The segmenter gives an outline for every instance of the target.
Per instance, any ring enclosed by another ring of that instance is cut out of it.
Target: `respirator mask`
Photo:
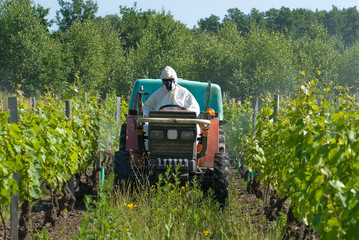
[[[176,86],[173,80],[174,79],[163,79],[163,84],[165,88],[169,91],[170,91],[174,90],[175,86]]]

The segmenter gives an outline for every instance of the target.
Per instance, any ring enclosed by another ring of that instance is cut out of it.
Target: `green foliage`
[[[58,2],[60,6],[60,10],[56,12],[56,20],[60,30],[62,32],[66,30],[71,27],[74,23],[78,23],[88,19],[94,19],[98,9],[98,6],[96,1],[88,0],[85,2],[82,0],[72,0],[72,2],[73,3],[62,0],[58,0]]]
[[[127,51],[132,48],[136,49],[139,42],[143,36],[144,30],[149,28],[153,23],[156,12],[152,10],[142,11],[137,9],[137,3],[135,2],[133,7],[129,8],[128,7],[120,6],[120,16],[116,15],[110,15],[105,17],[105,19],[110,21],[112,26],[120,33],[120,37],[124,40],[124,47]]]
[[[320,25],[312,25],[307,35],[304,37],[294,42],[293,46],[293,50],[295,54],[296,60],[297,71],[304,71],[306,75],[306,80],[315,79],[316,78],[320,80],[318,84],[321,88],[330,87],[336,82],[337,77],[335,73],[333,72],[339,60],[340,53],[337,48],[340,47],[340,42],[335,38],[329,36],[324,28]]]
[[[60,66],[60,61],[59,48],[56,42],[51,40],[49,34],[46,30],[46,26],[40,23],[44,20],[38,14],[37,9],[31,6],[31,0],[22,0],[18,1],[11,0],[0,3],[0,7],[3,11],[0,11],[0,50],[1,54],[0,63],[0,71],[3,76],[0,82],[9,89],[10,84],[14,86],[23,82],[23,86],[27,93],[33,93],[37,90],[42,89],[44,85],[49,85],[54,81],[61,81],[63,76],[59,70]]]
[[[274,92],[279,91],[283,93],[290,91],[294,88],[295,84],[293,80],[295,75],[295,71],[293,63],[294,56],[292,50],[290,40],[286,38],[283,34],[272,32],[268,32],[253,25],[247,37],[243,50],[242,69],[236,73],[237,83],[236,81],[235,92],[241,97],[254,96],[258,96],[267,92]]]
[[[355,97],[349,94],[347,90],[339,88],[335,90],[337,94],[334,98],[328,88],[324,89],[324,94],[320,94],[319,89],[315,87],[317,80],[313,80],[309,83],[301,86],[296,96],[284,104],[276,116],[273,112],[274,101],[270,99],[262,107],[256,126],[256,136],[249,140],[249,147],[246,158],[252,171],[256,170],[260,173],[258,179],[266,183],[270,183],[271,187],[277,190],[281,197],[287,196],[291,200],[294,207],[293,214],[302,221],[313,226],[320,234],[322,239],[354,239],[358,237],[359,211],[358,178],[357,173],[359,169],[357,153],[359,149],[357,132],[359,121],[359,107]],[[272,120],[277,116],[278,122]],[[317,101],[316,95],[321,101]]]
[[[116,99],[113,94],[109,97],[108,102],[103,104],[103,108],[99,111],[96,98],[84,99],[79,96],[72,100],[72,114],[69,120],[65,115],[65,103],[49,93],[38,100],[35,108],[30,109],[23,97],[19,96],[18,111],[19,119],[18,124],[8,124],[9,113],[0,111],[0,119],[1,123],[0,136],[1,149],[0,154],[0,205],[9,205],[11,188],[15,193],[19,193],[20,199],[32,200],[39,199],[42,192],[41,186],[44,181],[52,188],[60,187],[76,173],[83,173],[86,168],[92,164],[98,151],[103,151],[116,148],[118,144],[117,138],[119,134],[117,124],[114,118],[114,103]],[[13,177],[15,172],[19,172],[19,187]]]
[[[235,73],[242,68],[242,63],[244,39],[240,35],[235,24],[232,22],[226,22],[218,31],[218,35],[214,36],[210,34],[200,32],[196,33],[196,41],[194,41],[193,53],[194,59],[193,68],[192,72],[194,72],[193,79],[197,79],[206,82],[210,81],[219,84],[224,92],[229,92],[231,96],[237,96],[236,92],[238,81],[235,77]]]
[[[185,72],[185,68],[191,61],[191,52],[187,45],[189,31],[183,25],[175,21],[171,15],[167,14],[164,11],[155,15],[152,24],[144,30],[143,35],[138,44],[136,51],[130,51],[128,56],[129,64],[131,64],[132,80],[133,81],[139,78],[149,77],[150,78],[159,78],[161,72],[164,67],[168,65],[174,67],[179,72]]]
[[[357,42],[350,48],[345,49],[345,50],[336,68],[337,73],[338,77],[338,83],[342,86],[347,86],[351,88],[351,89],[354,93],[359,91],[359,69],[355,66],[358,66],[359,62],[359,42]]]
[[[67,82],[73,82],[80,83],[82,87],[89,91],[96,89],[104,93],[115,89],[117,82],[119,82],[119,77],[123,61],[122,57],[123,53],[120,40],[116,31],[109,26],[111,25],[107,22],[84,21],[86,22],[75,24],[62,34],[63,48],[63,52],[68,57],[64,60],[68,70]]]
[[[250,137],[253,132],[252,129],[252,120],[253,110],[251,101],[247,99],[243,104],[239,104],[235,102],[231,101],[229,103],[225,102],[223,106],[224,114],[224,120],[228,121],[224,126],[226,138],[226,143],[228,144],[228,148],[235,153],[236,156],[241,156],[245,153],[247,138]]]
[[[26,95],[33,95],[48,88],[60,94],[74,83],[88,90],[95,90],[103,94],[115,90],[119,96],[128,96],[134,81],[139,78],[158,78],[161,70],[168,65],[172,66],[181,78],[217,83],[233,97],[246,99],[252,95],[258,96],[266,92],[291,92],[296,86],[295,77],[299,71],[305,72],[308,79],[319,78],[321,87],[336,85],[338,81],[343,84],[357,89],[354,70],[357,33],[356,29],[359,13],[355,7],[341,10],[334,7],[330,12],[287,8],[273,9],[263,12],[253,9],[246,15],[237,8],[229,9],[222,22],[214,15],[200,22],[200,28],[190,29],[175,19],[171,14],[164,11],[157,12],[152,10],[143,11],[135,5],[130,8],[121,6],[119,15],[94,18],[98,5],[92,1],[75,0],[70,2],[59,1],[61,8],[58,14],[59,31],[50,33],[46,28],[52,22],[45,19],[49,10],[39,6],[33,6],[30,0],[8,0],[0,2],[0,50],[3,57],[0,58],[0,81],[7,91],[12,91],[14,86],[21,84]]]
[[[332,10],[326,13],[324,18],[323,25],[328,29],[328,33],[332,35],[341,37],[346,45],[350,45],[354,44],[357,40],[359,36],[359,13],[356,6],[341,10],[334,6],[333,6]]]
[[[218,29],[220,25],[220,18],[217,16],[212,14],[210,17],[204,19],[200,19],[198,22],[199,25],[201,30],[205,31],[217,32]]]

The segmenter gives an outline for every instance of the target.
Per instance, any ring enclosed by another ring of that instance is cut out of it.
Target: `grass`
[[[168,170],[165,178],[161,178],[157,186],[138,188],[132,192],[129,187],[122,191],[111,191],[111,186],[104,186],[100,192],[99,197],[96,202],[88,198],[87,201],[88,211],[83,218],[78,239],[247,239],[280,239],[280,233],[276,229],[268,231],[263,230],[251,224],[250,216],[241,214],[241,205],[236,196],[236,189],[231,189],[229,204],[223,211],[213,197],[213,193],[211,191],[206,197],[201,190],[199,185],[195,183],[188,183],[184,186],[180,185],[179,180],[175,177],[171,177],[171,173]]]

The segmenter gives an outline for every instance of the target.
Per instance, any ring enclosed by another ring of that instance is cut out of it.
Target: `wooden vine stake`
[[[116,106],[117,108],[116,115],[116,119],[118,127],[120,127],[121,123],[121,97],[117,97],[117,102]]]
[[[280,95],[274,95],[275,104],[274,107],[274,115],[275,113],[274,117],[273,122],[276,123],[278,119],[277,117],[279,109],[280,97]]]
[[[19,224],[18,214],[19,210],[19,195],[18,193],[15,195],[12,190],[11,196],[10,213],[10,236],[12,240],[17,240],[19,232],[18,228]],[[9,123],[16,123],[16,125],[18,121],[17,106],[17,98],[15,97],[9,97],[8,100],[8,106],[10,114]],[[16,181],[18,186],[19,186],[19,173],[15,172],[13,176],[13,177]]]
[[[256,133],[255,128],[255,123],[258,115],[259,103],[259,98],[257,97],[253,99],[252,105],[253,109],[252,122],[252,127],[254,135],[255,137]]]
[[[67,100],[65,101],[66,111],[66,116],[68,120],[71,120],[72,114],[72,102],[71,100]],[[68,183],[69,187],[70,190],[73,195],[75,193],[74,182],[74,176],[72,176]]]

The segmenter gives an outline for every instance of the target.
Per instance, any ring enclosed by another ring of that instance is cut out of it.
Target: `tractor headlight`
[[[170,129],[172,130],[168,130],[167,133],[167,138],[171,140],[177,139],[178,137],[178,131],[176,130]]]
[[[161,130],[152,130],[150,135],[152,139],[158,139],[156,140],[160,139],[163,139],[164,135],[164,132]]]
[[[184,140],[190,140],[194,139],[194,131],[182,131],[181,134],[181,138]]]

